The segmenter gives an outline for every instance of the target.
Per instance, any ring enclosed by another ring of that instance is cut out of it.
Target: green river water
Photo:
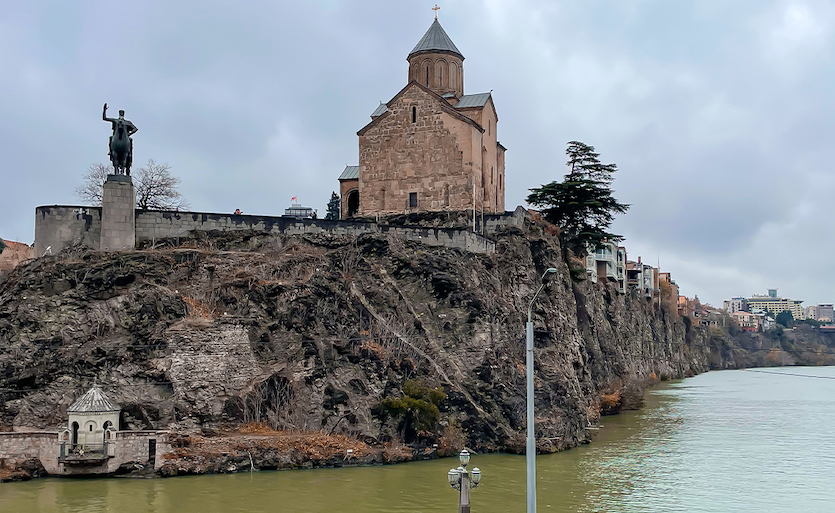
[[[539,512],[732,512],[835,512],[835,367],[820,368],[790,368],[712,372],[649,390],[644,410],[602,419],[603,426],[591,445],[537,458]],[[458,460],[446,459],[390,466],[249,473],[157,479],[45,479],[0,485],[0,512],[148,512],[193,513],[236,512],[457,512],[457,493],[446,484],[446,473]],[[525,456],[474,455],[470,465],[482,468],[482,485],[471,494],[473,513],[523,512],[525,508]]]

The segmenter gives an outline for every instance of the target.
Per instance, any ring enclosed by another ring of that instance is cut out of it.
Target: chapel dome
[[[116,404],[110,401],[99,387],[95,385],[72,404],[68,409],[68,413],[87,413],[116,412],[120,411],[120,407]]]
[[[447,52],[455,55],[464,61],[464,57],[444,30],[436,18],[428,30],[409,54],[407,60],[418,54],[427,53],[432,53]]]

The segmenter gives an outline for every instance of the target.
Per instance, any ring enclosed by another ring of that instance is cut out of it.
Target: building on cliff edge
[[[408,84],[388,102],[380,105],[371,113],[371,122],[357,132],[359,139],[359,165],[346,167],[340,176],[341,218],[375,216],[410,212],[472,210],[488,213],[503,213],[505,208],[505,148],[497,139],[498,116],[491,92],[464,94],[464,57],[436,19],[408,56]]]

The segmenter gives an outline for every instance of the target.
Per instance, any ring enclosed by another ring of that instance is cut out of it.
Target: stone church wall
[[[472,139],[471,132],[479,132],[476,128],[444,111],[437,98],[414,85],[394,102],[388,104],[389,112],[359,136],[360,156],[360,215],[425,211],[462,210],[472,205],[472,148],[462,147]],[[410,193],[417,193],[417,208],[411,208],[409,204]],[[412,121],[414,107],[417,119]]]

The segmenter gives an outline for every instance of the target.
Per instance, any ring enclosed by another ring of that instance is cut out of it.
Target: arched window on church
[[[385,210],[386,198],[386,190],[384,187],[381,191],[380,196],[380,210]]]
[[[449,184],[445,184],[444,189],[444,205],[447,207],[451,206],[450,205],[450,189]]]
[[[437,84],[439,88],[445,88],[444,81],[444,70],[446,67],[446,60],[438,60],[435,65],[435,67],[437,78]]]
[[[429,74],[430,72],[428,64],[426,67],[426,86],[429,87]]]
[[[417,117],[417,111],[416,106],[413,106],[412,109],[412,123],[416,123]]]
[[[451,62],[449,69],[449,85],[451,89],[457,89],[457,63]]]

